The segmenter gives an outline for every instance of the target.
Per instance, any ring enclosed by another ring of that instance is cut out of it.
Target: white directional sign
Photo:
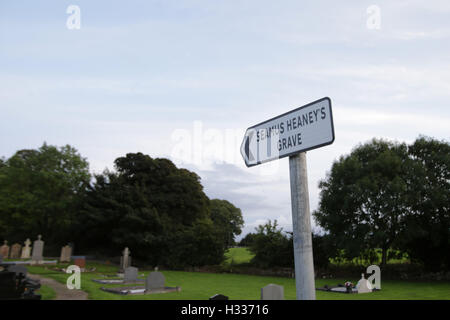
[[[331,104],[331,100],[327,97],[318,100],[251,127],[247,129],[241,147],[241,153],[245,162],[248,167],[289,156],[333,143],[335,137],[334,132]]]

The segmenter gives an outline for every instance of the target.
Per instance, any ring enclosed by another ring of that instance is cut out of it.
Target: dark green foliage
[[[265,225],[259,225],[256,229],[257,232],[248,237],[251,239],[249,246],[250,251],[255,255],[251,262],[254,265],[261,268],[284,267],[294,268],[294,254],[292,232],[283,232],[282,228],[278,228],[277,221],[272,222],[269,220]],[[329,258],[332,257],[335,251],[330,245],[329,239],[325,236],[316,234],[312,234],[313,248],[313,258],[315,268],[326,268],[329,262]]]
[[[423,263],[427,271],[439,271],[450,269],[450,150],[450,144],[426,137],[420,137],[408,148],[408,152],[414,163],[409,172],[408,179],[410,185],[409,190],[408,206],[410,210],[406,220],[402,239],[401,248],[410,255],[413,261],[418,261]]]
[[[251,263],[258,267],[264,268],[273,267],[293,267],[293,245],[292,240],[290,237],[283,233],[282,228],[278,228],[277,219],[273,223],[269,220],[266,224],[257,226],[254,238],[249,248],[251,252],[255,255],[251,261]]]
[[[223,241],[225,248],[227,248],[235,244],[235,236],[240,234],[244,223],[243,217],[240,209],[235,207],[234,205],[226,200],[214,199],[210,201],[210,206],[211,218],[214,224],[214,225],[218,227],[222,235]]]
[[[28,238],[35,238],[38,234],[42,235],[47,244],[64,244],[68,239],[68,231],[72,222],[76,217],[76,206],[80,195],[88,183],[90,178],[87,161],[80,156],[74,148],[68,145],[59,148],[45,144],[37,150],[20,150],[6,161],[2,160],[0,164],[0,239],[5,238],[11,242],[21,242]]]
[[[248,233],[244,238],[243,237],[239,243],[239,246],[244,247],[250,247],[254,241],[255,237],[255,234],[253,233]]]
[[[89,188],[81,211],[80,220],[77,228],[82,234],[79,240],[84,250],[100,250],[111,255],[119,255],[123,247],[129,247],[134,257],[149,264],[177,268],[207,264],[216,264],[222,261],[225,251],[221,228],[213,223],[210,216],[210,203],[196,174],[185,169],[178,169],[169,159],[155,159],[137,152],[115,160],[116,173],[109,172],[96,176],[96,182]]]
[[[407,210],[405,203],[407,184],[405,180],[405,176],[409,166],[405,145],[392,143],[381,140],[372,140],[372,142],[356,147],[348,157],[341,156],[339,161],[334,162],[331,170],[326,179],[320,182],[321,196],[319,207],[314,215],[318,224],[331,234],[337,247],[344,249],[348,259],[356,257],[367,250],[380,247],[383,251],[382,265],[386,263],[388,249],[395,245],[402,228]]]
[[[363,256],[369,260],[374,259],[375,249],[379,247],[382,251],[382,266],[386,263],[388,249],[401,249],[409,254],[412,260],[421,262],[430,270],[440,270],[449,266],[449,207],[450,191],[449,180],[450,148],[448,143],[422,137],[418,139],[411,145],[375,140],[357,147],[347,156],[343,156],[333,164],[331,171],[319,185],[321,190],[319,208],[314,214],[317,223],[328,232],[336,247],[342,249],[348,259]]]

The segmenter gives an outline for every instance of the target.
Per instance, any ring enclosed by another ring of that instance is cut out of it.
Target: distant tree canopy
[[[263,225],[259,225],[256,229],[256,233],[249,233],[243,240],[247,238],[249,245],[249,250],[255,255],[251,261],[253,265],[263,268],[276,267],[287,267],[294,268],[294,254],[292,232],[284,232],[283,229],[278,227],[277,219],[273,221],[269,220]],[[313,248],[313,257],[315,268],[326,268],[329,263],[329,258],[333,257],[335,252],[328,247],[326,237],[316,234],[312,234]]]
[[[368,250],[382,248],[382,264],[386,264],[388,248],[399,248],[410,253],[411,258],[423,262],[427,269],[437,269],[442,268],[449,255],[449,171],[449,144],[422,137],[410,146],[403,144],[374,139],[370,142],[357,147],[347,156],[341,156],[338,161],[334,162],[331,171],[319,185],[321,190],[319,208],[314,214],[319,225],[329,233],[337,248],[344,249],[347,258],[353,258]]]
[[[78,241],[85,250],[101,249],[105,253],[118,255],[125,246],[130,248],[134,257],[153,265],[162,265],[173,268],[220,263],[223,258],[227,242],[233,240],[233,235],[239,233],[242,219],[240,211],[227,201],[219,200],[210,201],[203,191],[200,179],[196,174],[185,169],[178,169],[169,159],[154,159],[141,153],[129,154],[115,160],[116,173],[106,171],[101,175],[95,175],[96,180],[88,189],[83,203],[77,228],[83,235]]]
[[[76,149],[68,145],[59,148],[45,144],[37,150],[18,150],[10,159],[0,161],[0,238],[8,239],[10,243],[22,241],[27,238],[35,238],[38,234],[42,234],[46,243],[62,243],[76,214],[76,209],[79,196],[89,183],[90,176],[87,161],[78,154]]]
[[[155,159],[141,153],[130,153],[115,160],[115,170],[95,175],[91,181],[87,161],[78,154],[76,149],[69,145],[59,148],[45,144],[37,150],[21,150],[8,159],[0,158],[0,238],[13,242],[21,242],[28,238],[34,239],[38,234],[42,234],[46,245],[46,254],[59,254],[60,247],[70,242],[75,244],[76,252],[99,253],[105,256],[119,256],[124,247],[129,247],[134,258],[150,264],[178,268],[220,263],[228,246],[234,243],[234,237],[240,233],[243,223],[242,212],[227,200],[209,200],[203,191],[199,176],[185,169],[178,169],[169,159]]]
[[[224,246],[227,248],[235,244],[235,237],[241,233],[244,222],[241,210],[237,208],[231,203],[226,200],[214,199],[210,201],[211,211],[211,218],[215,225],[218,226],[222,234]]]
[[[252,244],[255,238],[255,234],[253,233],[248,233],[240,240],[239,245],[239,246],[244,247],[250,247]]]
[[[408,147],[408,153],[413,163],[408,171],[409,195],[407,204],[409,211],[405,221],[405,227],[401,237],[400,247],[409,254],[412,259],[423,262],[427,269],[431,271],[439,271],[445,268],[450,269],[450,143],[424,137],[421,137]]]

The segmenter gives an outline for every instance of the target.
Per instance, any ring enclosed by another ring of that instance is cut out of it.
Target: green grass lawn
[[[244,247],[237,247],[235,248],[230,248],[226,251],[225,256],[226,257],[225,264],[230,264],[228,265],[237,264],[248,263],[253,258],[254,254],[251,253],[248,248]],[[342,264],[351,264],[351,263],[355,264],[369,265],[373,263],[364,260],[355,258],[356,259],[339,261],[336,259],[331,259],[329,263],[338,265]],[[410,261],[405,255],[400,258],[390,258],[387,263],[405,263]],[[373,264],[381,263],[381,250],[377,250],[377,256],[379,261]]]
[[[41,299],[44,300],[51,300],[55,298],[56,297],[56,293],[53,288],[50,287],[46,285],[40,285],[42,286],[38,289],[40,290],[35,291],[36,293],[41,295]]]
[[[166,279],[166,286],[178,286],[182,288],[181,292],[177,292],[162,294],[122,296],[102,291],[99,287],[106,286],[113,287],[113,285],[106,285],[93,282],[92,279],[98,279],[103,274],[115,274],[117,267],[98,264],[88,264],[88,268],[95,266],[98,272],[93,273],[83,273],[81,277],[81,289],[89,294],[89,299],[101,300],[105,299],[112,300],[136,300],[140,299],[157,300],[206,300],[214,294],[219,293],[229,296],[231,300],[260,300],[260,289],[267,284],[272,283],[284,286],[285,299],[295,299],[295,280],[288,278],[257,276],[237,274],[220,274],[193,272],[171,271],[161,271]],[[345,294],[317,291],[317,300],[339,300],[380,299],[384,300],[407,299],[450,299],[450,282],[437,282],[390,281],[381,279],[382,291],[365,294]],[[40,274],[45,277],[52,278],[64,284],[70,275],[46,269],[40,266],[29,266],[29,273]],[[348,281],[357,282],[359,278],[352,279],[316,279],[316,287],[321,287],[326,284],[333,286]],[[138,273],[147,275],[150,271],[141,271]]]
[[[230,264],[228,265],[247,263],[253,258],[254,254],[253,254],[245,247],[240,247],[236,248],[231,248],[226,251],[225,256],[225,264]]]

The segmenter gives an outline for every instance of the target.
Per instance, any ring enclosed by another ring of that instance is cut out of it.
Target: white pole
[[[297,300],[316,300],[314,274],[312,239],[308,189],[306,155],[306,152],[303,152],[289,157],[291,197],[293,228],[294,256]]]

